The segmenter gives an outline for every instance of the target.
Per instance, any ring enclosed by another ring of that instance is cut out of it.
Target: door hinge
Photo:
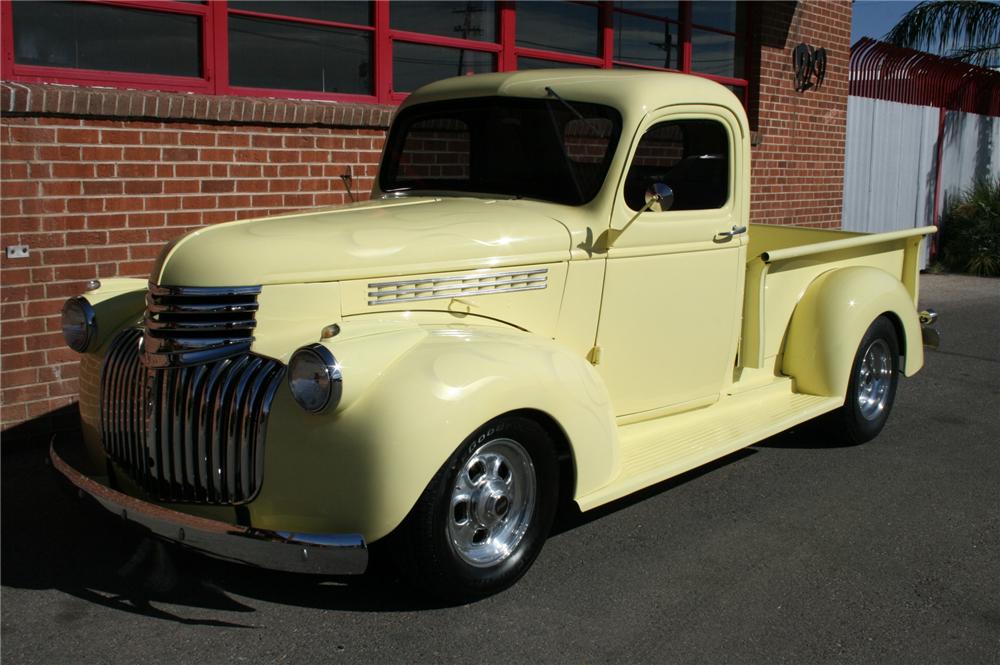
[[[590,363],[595,366],[599,364],[601,359],[601,349],[600,345],[594,345],[587,354],[587,358]]]

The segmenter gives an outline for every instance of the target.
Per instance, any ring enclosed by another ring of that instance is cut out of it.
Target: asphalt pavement
[[[939,311],[943,349],[928,353],[923,372],[901,382],[894,413],[879,439],[861,446],[847,446],[807,425],[592,513],[564,515],[531,571],[511,590],[468,606],[440,606],[413,596],[384,568],[360,578],[320,578],[247,569],[191,555],[170,555],[123,529],[122,524],[64,491],[43,462],[45,445],[2,446],[2,528],[0,654],[3,663],[541,663],[1000,663],[1000,280],[926,274],[921,301]]]

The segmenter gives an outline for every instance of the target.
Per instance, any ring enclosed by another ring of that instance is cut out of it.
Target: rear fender
[[[885,271],[871,267],[858,266],[832,270],[817,277],[808,287],[794,310],[788,332],[781,371],[795,380],[796,391],[814,395],[841,396],[846,394],[850,371],[858,346],[866,330],[879,315],[888,314],[898,332],[901,352],[904,356],[903,374],[910,377],[923,366],[923,352],[919,320],[912,297],[900,281]]]

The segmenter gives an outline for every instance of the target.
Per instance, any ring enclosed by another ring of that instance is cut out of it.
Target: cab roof
[[[419,103],[471,97],[506,96],[528,98],[544,98],[549,96],[546,87],[550,87],[564,99],[604,104],[618,109],[624,116],[636,112],[644,114],[650,110],[680,103],[690,103],[719,105],[730,109],[739,117],[745,117],[741,102],[730,90],[715,82],[701,77],[685,74],[653,71],[578,69],[542,69],[503,73],[480,74],[443,79],[421,87],[407,98],[401,109]]]

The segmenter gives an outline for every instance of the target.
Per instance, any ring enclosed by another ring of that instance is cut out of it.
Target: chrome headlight
[[[83,297],[74,297],[67,300],[62,309],[61,325],[65,341],[70,348],[81,353],[86,352],[97,334],[96,313],[88,301]]]
[[[313,344],[297,350],[290,359],[288,369],[288,382],[291,393],[296,402],[306,411],[317,413],[336,407],[342,397],[342,377],[340,365],[332,353],[322,344]]]

